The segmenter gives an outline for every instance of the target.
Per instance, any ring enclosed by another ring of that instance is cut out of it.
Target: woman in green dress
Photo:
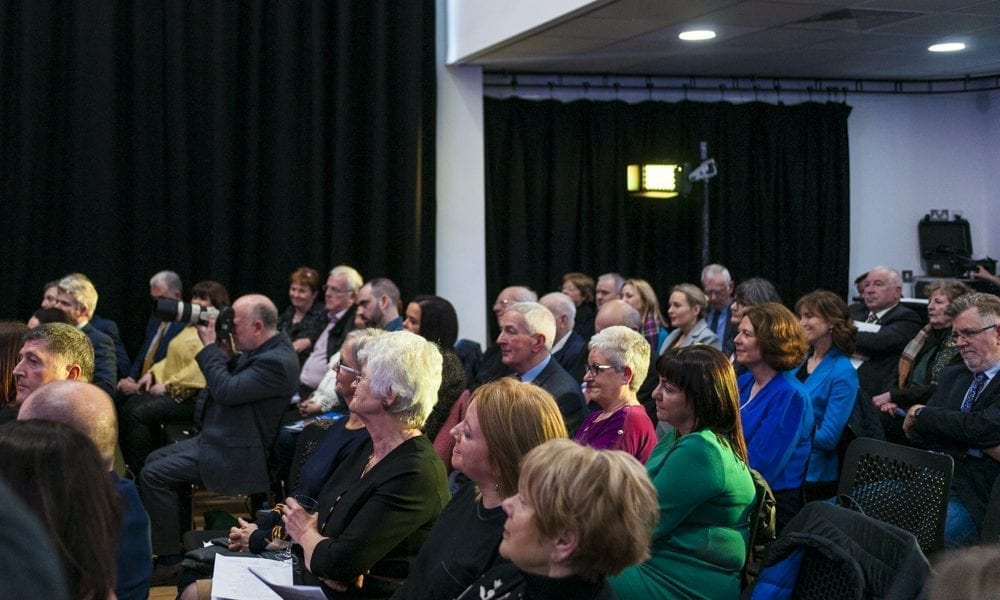
[[[755,489],[747,464],[746,446],[741,428],[739,399],[733,367],[719,350],[703,344],[668,351],[656,361],[659,383],[653,394],[658,418],[674,426],[676,430],[660,441],[645,466],[657,490],[661,518],[652,538],[649,561],[628,568],[609,581],[620,598],[710,598],[714,600],[736,599],[739,595],[741,570],[746,559],[750,516],[755,498]]]

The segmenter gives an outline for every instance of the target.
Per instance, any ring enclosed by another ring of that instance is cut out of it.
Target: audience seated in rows
[[[607,579],[648,556],[651,533],[657,521],[656,492],[638,461],[626,453],[615,451],[599,451],[556,438],[528,452],[521,469],[517,494],[504,500],[503,507],[507,517],[498,553],[511,562],[492,568],[459,596],[460,600],[484,598],[531,598],[541,600],[569,598],[588,600],[614,598]]]
[[[674,425],[674,430],[659,442],[646,464],[646,470],[656,489],[660,516],[650,547],[651,557],[641,564],[626,568],[622,574],[610,580],[619,598],[682,598],[695,597],[734,599],[739,596],[741,571],[747,554],[748,532],[747,523],[757,494],[747,464],[747,450],[741,426],[739,399],[733,367],[719,350],[704,344],[670,350],[660,357],[656,364],[659,384],[654,393],[659,418]],[[626,524],[611,519],[600,526],[613,535]]]
[[[100,484],[106,478],[110,478],[121,506],[120,519],[113,524],[116,532],[114,551],[117,577],[114,586],[115,596],[121,600],[138,600],[147,598],[152,570],[152,558],[150,542],[150,521],[133,482],[119,477],[113,470],[118,434],[114,402],[101,388],[83,382],[69,380],[52,382],[42,386],[25,400],[18,415],[19,420],[43,419],[63,423],[77,430],[89,438],[99,454],[102,466],[102,476],[91,483]],[[58,473],[72,472],[77,468],[75,460],[61,468],[52,467],[63,463],[54,460],[47,463],[46,470]],[[84,549],[87,554],[98,551],[96,546]],[[81,519],[89,519],[85,511]]]
[[[412,600],[456,597],[482,574],[503,561],[497,554],[506,517],[500,504],[515,494],[522,460],[530,450],[548,440],[567,437],[560,411],[551,395],[539,387],[502,377],[477,389],[463,421],[449,432],[455,438],[453,464],[468,479],[444,509],[420,551],[409,576],[392,598]]]
[[[153,549],[158,558],[154,583],[174,583],[181,559],[181,535],[188,527],[181,519],[182,485],[196,484],[224,493],[266,492],[271,486],[267,456],[278,430],[282,416],[295,389],[298,372],[298,360],[287,337],[277,332],[277,309],[269,299],[259,294],[239,297],[233,304],[232,349],[217,344],[214,320],[196,327],[204,348],[195,356],[208,385],[196,408],[196,420],[202,424],[199,435],[158,450],[149,455],[139,477],[141,495],[151,518]],[[233,349],[243,354],[232,358]]]
[[[135,394],[124,399],[120,407],[121,443],[124,459],[134,474],[140,472],[148,455],[159,446],[161,425],[168,423],[189,423],[193,419],[196,397],[206,385],[205,378],[195,358],[204,346],[193,324],[188,324],[167,343],[167,351],[163,359],[154,363],[137,382]],[[204,308],[221,308],[230,304],[228,290],[216,281],[201,281],[193,286],[191,292],[191,304]]]

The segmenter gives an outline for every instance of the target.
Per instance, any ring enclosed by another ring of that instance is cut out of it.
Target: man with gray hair
[[[185,328],[186,322],[166,322],[151,314],[147,324],[144,340],[132,364],[128,376],[118,380],[117,388],[121,393],[130,396],[138,392],[138,381],[153,365],[165,357],[169,342]],[[155,302],[160,299],[170,299],[181,301],[183,288],[181,279],[177,273],[165,269],[153,275],[149,281],[149,291],[151,299]]]
[[[922,321],[915,312],[899,304],[902,294],[902,283],[899,273],[894,269],[878,266],[869,271],[865,281],[864,293],[865,307],[851,310],[851,317],[860,325],[856,338],[856,357],[864,361],[858,369],[859,386],[871,397],[884,391],[885,383],[890,380],[905,347],[922,327]]]
[[[625,280],[623,276],[616,272],[610,272],[600,275],[597,281],[595,289],[595,299],[597,307],[599,308],[609,301],[619,298]]]
[[[313,415],[330,410],[334,405],[329,402],[317,402],[310,397],[330,369],[330,360],[340,349],[347,334],[355,328],[356,302],[359,291],[364,285],[363,278],[355,268],[345,265],[338,265],[329,272],[324,290],[324,307],[326,311],[328,322],[314,343],[310,352],[302,366],[299,377],[300,410],[305,415]],[[337,397],[326,397],[334,401]]]
[[[270,487],[269,456],[289,399],[297,387],[299,362],[290,339],[277,331],[278,312],[274,304],[265,296],[254,294],[240,297],[233,304],[233,324],[231,334],[234,348],[240,355],[232,358],[217,344],[214,318],[196,326],[204,348],[194,357],[206,379],[206,392],[199,397],[194,419],[202,415],[200,433],[192,438],[157,450],[149,455],[139,477],[140,490],[151,519],[153,551],[158,557],[152,585],[165,585],[175,581],[182,558],[180,538],[189,525],[180,519],[182,490],[194,483],[211,490],[229,494],[266,492]]]
[[[579,383],[554,360],[550,353],[556,329],[555,320],[551,312],[542,305],[535,302],[520,302],[507,306],[500,319],[501,332],[497,340],[503,364],[512,370],[521,381],[533,383],[548,391],[555,399],[563,416],[568,431],[571,436],[586,414],[586,407]]]
[[[702,270],[701,277],[702,288],[708,298],[708,309],[705,316],[706,322],[721,342],[725,340],[727,328],[730,318],[730,306],[732,302],[733,284],[730,273],[727,268],[720,264],[709,264]]]
[[[113,340],[90,323],[91,318],[96,309],[98,298],[97,292],[91,281],[81,274],[73,274],[65,277],[59,281],[56,306],[65,312],[73,324],[84,333],[91,343],[94,354],[94,370],[92,382],[110,395],[115,393],[117,378],[116,354]]]
[[[903,425],[904,432],[912,441],[932,450],[943,451],[956,458],[945,525],[945,546],[951,548],[977,543],[995,483],[1000,473],[1000,382],[1000,299],[992,294],[972,293],[956,298],[949,308],[949,314],[955,314],[952,324],[952,336],[965,364],[947,367],[940,372],[936,390],[926,405],[914,405],[907,412]]]
[[[474,390],[484,383],[498,379],[512,374],[511,370],[502,363],[500,349],[496,344],[489,346],[478,362],[470,379],[470,389]],[[501,317],[509,305],[519,302],[536,302],[538,298],[537,294],[528,287],[516,285],[507,287],[501,290],[492,306],[492,310],[499,329]]]
[[[555,339],[551,349],[552,357],[576,380],[582,383],[587,356],[587,341],[574,330],[576,308],[572,300],[567,295],[560,292],[552,292],[542,297],[539,302],[549,310],[555,319],[556,325]]]
[[[119,477],[113,470],[117,441],[117,419],[114,405],[109,395],[99,388],[85,382],[68,380],[51,382],[37,389],[23,402],[17,420],[43,419],[61,422],[75,428],[93,441],[103,460],[122,501],[123,512],[117,547],[115,596],[120,599],[144,599],[148,596],[152,562],[150,539],[150,521],[133,482]],[[72,468],[72,465],[53,465],[53,468]]]
[[[49,382],[63,380],[78,380],[90,383],[94,370],[94,354],[90,341],[83,332],[70,325],[63,323],[46,323],[28,331],[24,336],[22,348],[19,352],[19,362],[14,366],[13,373],[16,384],[16,401],[20,406],[31,393]]]

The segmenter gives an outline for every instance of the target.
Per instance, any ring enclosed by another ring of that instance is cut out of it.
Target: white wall
[[[919,253],[917,223],[931,209],[942,208],[961,213],[970,222],[974,255],[1000,257],[1000,159],[1000,92],[931,96],[848,96],[848,102],[853,108],[849,121],[851,196],[851,245],[850,272],[857,275],[878,263],[923,274]]]

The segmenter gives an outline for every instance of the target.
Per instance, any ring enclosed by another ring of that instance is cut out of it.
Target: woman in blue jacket
[[[837,447],[854,405],[859,385],[857,374],[849,358],[854,352],[856,328],[849,314],[847,305],[841,297],[829,291],[817,290],[802,297],[796,304],[796,310],[810,346],[807,358],[796,372],[796,377],[803,383],[811,399],[815,430],[806,478],[805,501],[822,500],[835,495],[839,476]]]

